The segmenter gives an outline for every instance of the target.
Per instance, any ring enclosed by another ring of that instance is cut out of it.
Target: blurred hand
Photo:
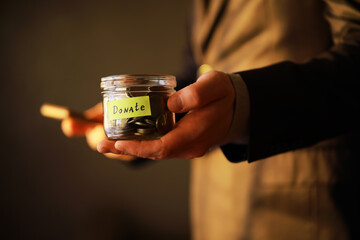
[[[63,133],[68,137],[86,137],[87,143],[91,149],[96,150],[98,144],[102,141],[107,138],[104,132],[102,121],[103,115],[102,103],[95,104],[96,105],[84,112],[84,116],[90,120],[95,120],[100,123],[92,122],[88,121],[70,117],[63,120],[61,126]],[[136,159],[136,157],[125,155],[110,153],[105,153],[104,155],[110,158],[114,158],[126,161],[130,161]]]
[[[177,113],[187,113],[175,126],[175,128],[158,140],[146,140],[142,141],[130,140],[124,140],[114,141],[104,140],[97,146],[98,152],[105,153],[124,154],[146,158],[155,159],[180,158],[190,158],[199,157],[205,154],[211,147],[225,143],[229,141],[226,137],[232,121],[235,96],[235,92],[231,81],[227,75],[223,72],[211,71],[199,77],[196,82],[173,94],[169,99],[167,104],[170,111]]]

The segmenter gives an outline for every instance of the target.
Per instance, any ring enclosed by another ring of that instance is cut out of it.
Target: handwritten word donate
[[[151,112],[149,96],[140,96],[142,97],[137,97],[121,99],[107,102],[108,116],[109,120],[115,120],[125,118],[139,117],[146,116],[150,116]]]

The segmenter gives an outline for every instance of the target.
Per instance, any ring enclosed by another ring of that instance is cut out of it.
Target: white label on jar
[[[108,117],[110,121],[125,118],[139,117],[146,116],[150,116],[151,112],[149,96],[143,96],[139,97],[135,97],[116,100],[112,101],[108,101],[107,104]]]

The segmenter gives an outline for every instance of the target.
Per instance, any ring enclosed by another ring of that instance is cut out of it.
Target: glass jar
[[[175,121],[174,114],[167,109],[167,100],[169,96],[175,92],[176,82],[176,78],[171,75],[147,75],[125,74],[123,75],[115,75],[101,78],[101,86],[103,98],[103,109],[104,127],[105,133],[108,138],[113,140],[128,139],[144,140],[157,139],[164,135],[173,128]]]

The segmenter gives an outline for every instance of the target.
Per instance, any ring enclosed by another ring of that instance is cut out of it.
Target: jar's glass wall
[[[169,111],[167,107],[167,101],[170,95],[174,93],[174,88],[176,85],[175,77],[168,75],[119,75],[107,77],[102,79],[101,86],[103,90],[104,128],[106,134],[109,139],[155,139],[159,138],[168,132],[173,128],[175,119],[174,114]]]

